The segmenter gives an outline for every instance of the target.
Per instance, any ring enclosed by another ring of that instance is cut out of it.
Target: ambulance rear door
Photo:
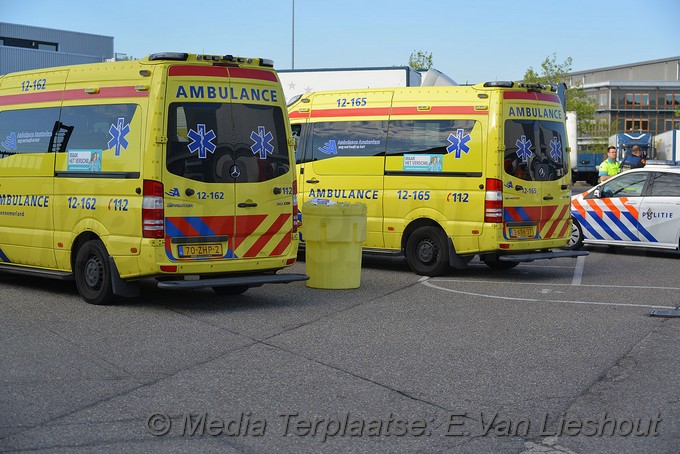
[[[221,66],[177,66],[169,67],[167,93],[168,105],[166,162],[164,168],[166,254],[171,261],[213,261],[283,255],[290,247],[292,223],[292,168],[288,158],[285,113],[276,100],[284,98],[273,72],[254,69],[228,68]],[[238,271],[240,265],[235,264],[229,271]]]
[[[505,91],[504,95],[504,138],[503,203],[504,239],[511,241],[537,240],[564,237],[569,229],[569,217],[570,197],[568,179],[568,156],[566,152],[566,136],[563,111],[556,95],[530,91],[525,92]]]

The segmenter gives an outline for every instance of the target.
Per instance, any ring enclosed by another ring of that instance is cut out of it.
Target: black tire
[[[572,217],[572,225],[569,239],[567,245],[561,248],[567,250],[577,250],[581,248],[583,244],[583,236],[582,229],[580,225],[576,219]]]
[[[482,258],[483,262],[490,268],[497,270],[507,270],[515,267],[521,262],[513,261],[502,261],[498,260],[498,255],[483,255]]]
[[[109,303],[114,300],[110,267],[107,250],[100,240],[89,240],[78,251],[75,262],[74,270],[76,285],[81,297],[87,302],[91,304],[100,305]]]
[[[228,286],[212,287],[212,289],[216,294],[221,295],[228,295],[232,296],[239,295],[245,292],[250,288],[246,285],[241,285],[239,286]]]
[[[405,252],[406,258],[410,267],[416,274],[430,276],[439,276],[445,274],[449,269],[449,251],[445,234],[441,229],[434,227],[429,226],[416,229],[407,240]]]

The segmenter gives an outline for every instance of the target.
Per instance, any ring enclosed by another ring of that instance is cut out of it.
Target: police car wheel
[[[572,217],[572,225],[569,239],[568,240],[567,245],[562,248],[566,250],[575,250],[581,248],[583,243],[583,235],[582,230],[580,225],[576,219]]]
[[[446,237],[440,228],[428,227],[419,227],[407,240],[405,254],[409,265],[416,274],[430,276],[438,276],[444,274],[449,268],[449,263],[448,250],[446,242]]]
[[[76,286],[81,296],[86,302],[97,305],[104,304],[111,302],[114,298],[112,287],[111,274],[108,258],[108,254],[105,247],[101,241],[97,240],[91,240],[82,245],[77,254],[74,267]]]
[[[228,286],[212,287],[214,292],[219,295],[239,295],[247,291],[250,288],[246,285],[242,285],[240,286]]]

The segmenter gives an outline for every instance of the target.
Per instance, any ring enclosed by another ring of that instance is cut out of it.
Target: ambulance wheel
[[[580,225],[576,219],[572,217],[572,223],[570,235],[566,246],[561,249],[570,250],[576,250],[581,248],[583,243],[583,236],[582,229]]]
[[[83,299],[88,303],[98,305],[110,303],[114,298],[108,254],[104,245],[100,240],[89,240],[78,251],[76,258],[74,267],[76,286]]]
[[[488,254],[482,256],[482,261],[490,268],[498,270],[505,270],[513,268],[517,266],[520,263],[516,261],[502,261],[498,260],[498,256],[494,254]]]
[[[409,237],[406,244],[405,254],[410,267],[416,274],[430,276],[439,276],[447,272],[449,268],[449,261],[447,243],[446,237],[441,229],[435,227],[427,226],[416,229]]]
[[[229,295],[233,296],[235,295],[239,295],[245,292],[250,288],[246,285],[242,285],[240,286],[228,286],[212,287],[214,292],[219,295]]]

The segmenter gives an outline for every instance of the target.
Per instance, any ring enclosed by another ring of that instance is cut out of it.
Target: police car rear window
[[[285,124],[282,109],[273,106],[221,103],[174,103],[170,105],[168,119],[168,141],[166,159],[166,167],[170,173],[193,180],[210,183],[256,182],[266,181],[288,173],[290,166]]]

